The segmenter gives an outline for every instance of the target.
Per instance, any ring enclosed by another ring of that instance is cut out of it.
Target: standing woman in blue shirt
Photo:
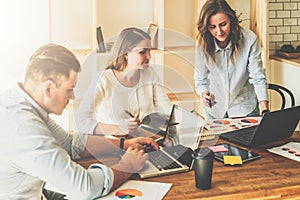
[[[261,49],[257,37],[252,31],[244,29],[239,25],[239,21],[234,10],[228,4],[225,0],[207,0],[200,12],[199,18],[197,24],[198,34],[196,48],[194,79],[197,93],[200,95],[204,114],[207,119],[246,116],[255,116],[259,115],[259,110],[264,111],[269,109],[267,90],[267,84],[261,56]]]

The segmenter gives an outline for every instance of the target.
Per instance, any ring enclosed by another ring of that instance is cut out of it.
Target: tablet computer
[[[216,152],[214,154],[215,159],[220,160],[218,161],[224,162],[224,156],[240,156],[243,163],[257,159],[261,157],[259,154],[243,149],[240,148],[236,146],[226,143],[223,143],[215,145],[216,146],[224,147],[223,149],[225,150],[226,148],[226,151]]]

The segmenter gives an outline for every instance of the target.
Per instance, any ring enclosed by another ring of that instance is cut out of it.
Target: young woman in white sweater
[[[139,125],[144,116],[155,111],[159,111],[168,113],[170,109],[170,103],[157,74],[149,64],[151,56],[150,52],[151,48],[151,37],[147,33],[140,29],[136,28],[125,28],[119,35],[113,47],[111,55],[106,69],[99,74],[91,84],[81,103],[75,118],[76,126],[79,131],[96,134],[115,135],[124,135],[134,133]]]

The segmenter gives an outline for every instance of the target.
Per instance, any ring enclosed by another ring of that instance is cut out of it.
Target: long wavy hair
[[[198,30],[197,39],[200,45],[203,49],[205,53],[207,59],[211,58],[215,62],[215,57],[214,53],[215,51],[214,38],[211,34],[208,29],[210,17],[218,13],[222,13],[227,15],[230,20],[230,29],[229,40],[232,44],[232,50],[230,56],[231,61],[234,62],[236,55],[239,49],[239,42],[241,35],[241,29],[238,18],[235,11],[231,8],[225,0],[207,0],[203,6],[200,12],[198,20],[196,25]]]
[[[142,40],[147,39],[151,40],[151,38],[149,34],[142,30],[138,28],[130,27],[132,28],[127,28],[123,30],[122,30],[113,46],[111,55],[110,56],[106,69],[113,69],[118,71],[122,71],[126,68],[127,64],[126,54],[129,52],[139,44]]]

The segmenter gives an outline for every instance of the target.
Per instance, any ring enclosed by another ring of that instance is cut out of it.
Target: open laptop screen
[[[168,125],[166,138],[165,139],[165,145],[170,146],[174,146],[179,144],[183,146],[187,147],[193,150],[198,147],[200,140],[205,121],[196,115],[176,105],[174,105],[174,109],[171,113]]]

